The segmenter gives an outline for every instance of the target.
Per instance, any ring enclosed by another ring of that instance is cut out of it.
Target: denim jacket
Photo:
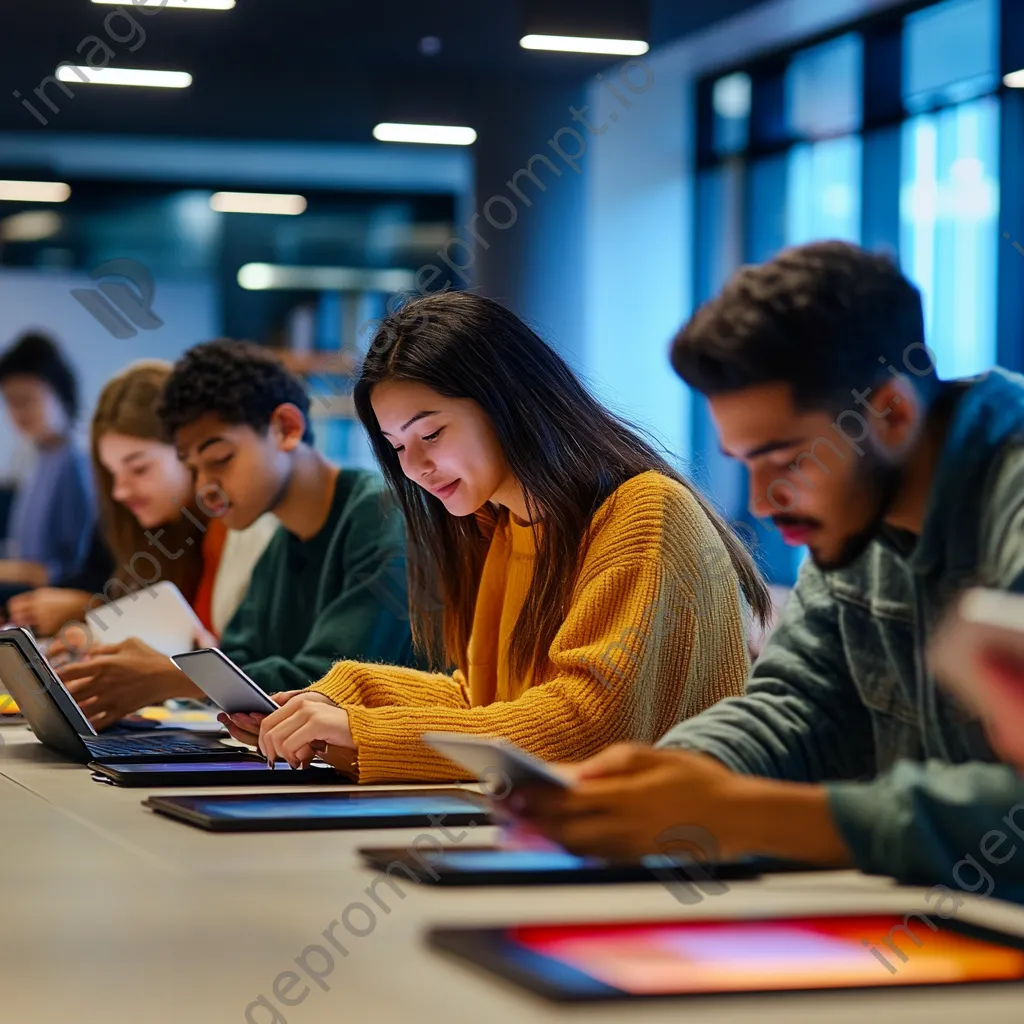
[[[997,761],[980,725],[938,687],[925,662],[926,640],[957,591],[974,584],[1024,592],[1024,378],[998,369],[972,380],[947,385],[957,397],[920,536],[885,531],[850,567],[827,573],[805,562],[782,619],[752,671],[745,696],[726,700],[674,728],[659,745],[708,752],[736,771],[786,780],[826,784],[832,816],[859,869],[916,884],[938,884],[1024,902],[1024,777]],[[994,829],[1007,836],[994,859],[982,855]],[[984,883],[968,856],[989,873]]]

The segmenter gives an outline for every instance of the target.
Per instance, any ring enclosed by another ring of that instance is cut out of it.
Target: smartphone
[[[510,742],[496,738],[471,736],[463,734],[427,732],[423,736],[423,741],[430,747],[473,773],[484,787],[493,794],[498,792],[507,793],[508,789],[528,785],[546,785],[570,789],[571,782],[556,766],[538,759]]]
[[[977,710],[977,659],[982,650],[993,649],[1005,651],[1024,660],[1024,596],[982,588],[972,588],[964,592],[943,621],[929,646],[928,654],[931,670],[970,708]]]
[[[171,656],[171,661],[219,707],[229,714],[239,713],[268,714],[276,711],[280,708],[265,692],[221,651],[213,647]]]

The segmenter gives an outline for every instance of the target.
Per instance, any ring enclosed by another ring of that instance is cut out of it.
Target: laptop
[[[213,759],[227,756],[237,758],[243,748],[222,743],[214,736],[115,726],[100,736],[49,664],[31,634],[21,627],[0,628],[0,682],[16,701],[26,721],[42,744],[84,764],[94,761],[161,759]]]

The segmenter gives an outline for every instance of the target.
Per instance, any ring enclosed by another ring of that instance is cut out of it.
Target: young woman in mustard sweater
[[[421,733],[438,730],[502,737],[549,761],[579,761],[618,741],[652,742],[677,722],[742,689],[748,667],[742,595],[758,617],[766,616],[770,598],[749,555],[727,526],[655,449],[593,399],[560,357],[512,313],[487,298],[463,291],[416,299],[382,323],[355,387],[355,405],[386,478],[404,507],[409,541],[409,589],[414,638],[435,664],[456,667],[450,674],[344,661],[309,689],[276,696],[283,708],[267,717],[235,716],[230,723],[234,736],[256,742],[264,754],[297,765],[319,753],[361,781],[463,779],[466,772],[422,744]]]

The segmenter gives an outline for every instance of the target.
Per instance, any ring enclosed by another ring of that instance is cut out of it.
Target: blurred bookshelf
[[[287,368],[303,379],[311,398],[310,414],[318,451],[345,466],[376,467],[369,444],[355,411],[352,390],[374,324],[384,313],[388,296],[378,292],[322,292],[292,307],[285,320],[284,329],[274,340],[273,351]]]

